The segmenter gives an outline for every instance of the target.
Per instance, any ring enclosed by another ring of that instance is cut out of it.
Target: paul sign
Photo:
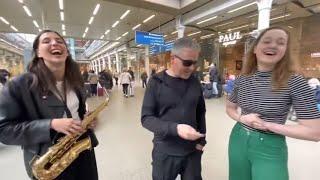
[[[237,42],[235,41],[241,39],[240,32],[235,32],[233,33],[226,34],[224,35],[220,35],[219,38],[219,42],[223,44],[225,46],[227,46],[231,44],[235,44]]]

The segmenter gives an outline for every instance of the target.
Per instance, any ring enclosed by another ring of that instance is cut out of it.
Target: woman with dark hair
[[[78,65],[72,59],[68,51],[66,43],[61,35],[54,31],[48,30],[43,30],[35,39],[33,46],[34,57],[28,68],[29,72],[15,78],[5,86],[0,96],[0,141],[5,144],[22,146],[24,154],[25,167],[30,178],[34,179],[33,175],[31,171],[30,162],[33,157],[42,155],[63,135],[68,135],[79,134],[85,131],[80,124],[86,112],[84,84]],[[55,179],[67,179],[94,180],[98,178],[94,149],[83,151],[77,159],[61,174]],[[85,138],[89,136],[92,142],[92,147],[95,147],[98,143],[96,138],[91,129],[96,125],[95,121],[90,125],[90,129],[80,138]]]
[[[286,136],[293,138],[314,141],[320,141],[320,114],[317,110],[315,95],[302,75],[295,71],[293,58],[291,59],[289,50],[290,40],[289,32],[282,28],[278,27],[272,27],[263,31],[254,43],[245,60],[241,75],[235,80],[234,89],[227,102],[226,109],[228,115],[237,122],[232,131],[229,142],[229,180],[288,180],[288,154],[286,142]],[[295,108],[298,119],[298,124],[285,124],[291,105]],[[242,108],[240,114],[238,108]]]

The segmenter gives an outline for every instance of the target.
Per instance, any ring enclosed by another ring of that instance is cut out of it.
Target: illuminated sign
[[[235,44],[236,42],[236,40],[238,40],[242,38],[240,35],[240,32],[235,32],[233,33],[226,34],[224,35],[220,35],[219,38],[219,42],[223,44],[225,46],[227,46],[231,44]]]
[[[319,58],[320,56],[320,52],[314,52],[316,53],[311,53],[311,58]]]
[[[164,45],[164,39],[163,34],[159,34],[147,32],[137,31],[135,33],[135,40],[136,44],[153,45]]]

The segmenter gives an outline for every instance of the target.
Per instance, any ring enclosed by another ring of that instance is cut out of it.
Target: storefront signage
[[[135,33],[135,40],[136,44],[153,45],[164,45],[164,39],[163,34],[159,34],[147,32],[137,31]]]
[[[311,53],[311,58],[320,58],[320,52],[314,52],[316,53]]]
[[[225,46],[227,46],[231,44],[235,44],[237,42],[235,41],[241,39],[240,32],[235,32],[233,33],[226,34],[224,35],[220,35],[219,38],[219,42],[223,44]]]

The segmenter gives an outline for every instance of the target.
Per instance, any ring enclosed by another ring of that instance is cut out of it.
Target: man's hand
[[[203,151],[204,146],[203,146],[200,144],[196,144],[196,149],[200,151]]]
[[[205,136],[205,135],[198,132],[192,127],[190,125],[182,124],[178,124],[177,126],[177,130],[179,137],[183,138],[182,139],[194,141],[200,138]]]

